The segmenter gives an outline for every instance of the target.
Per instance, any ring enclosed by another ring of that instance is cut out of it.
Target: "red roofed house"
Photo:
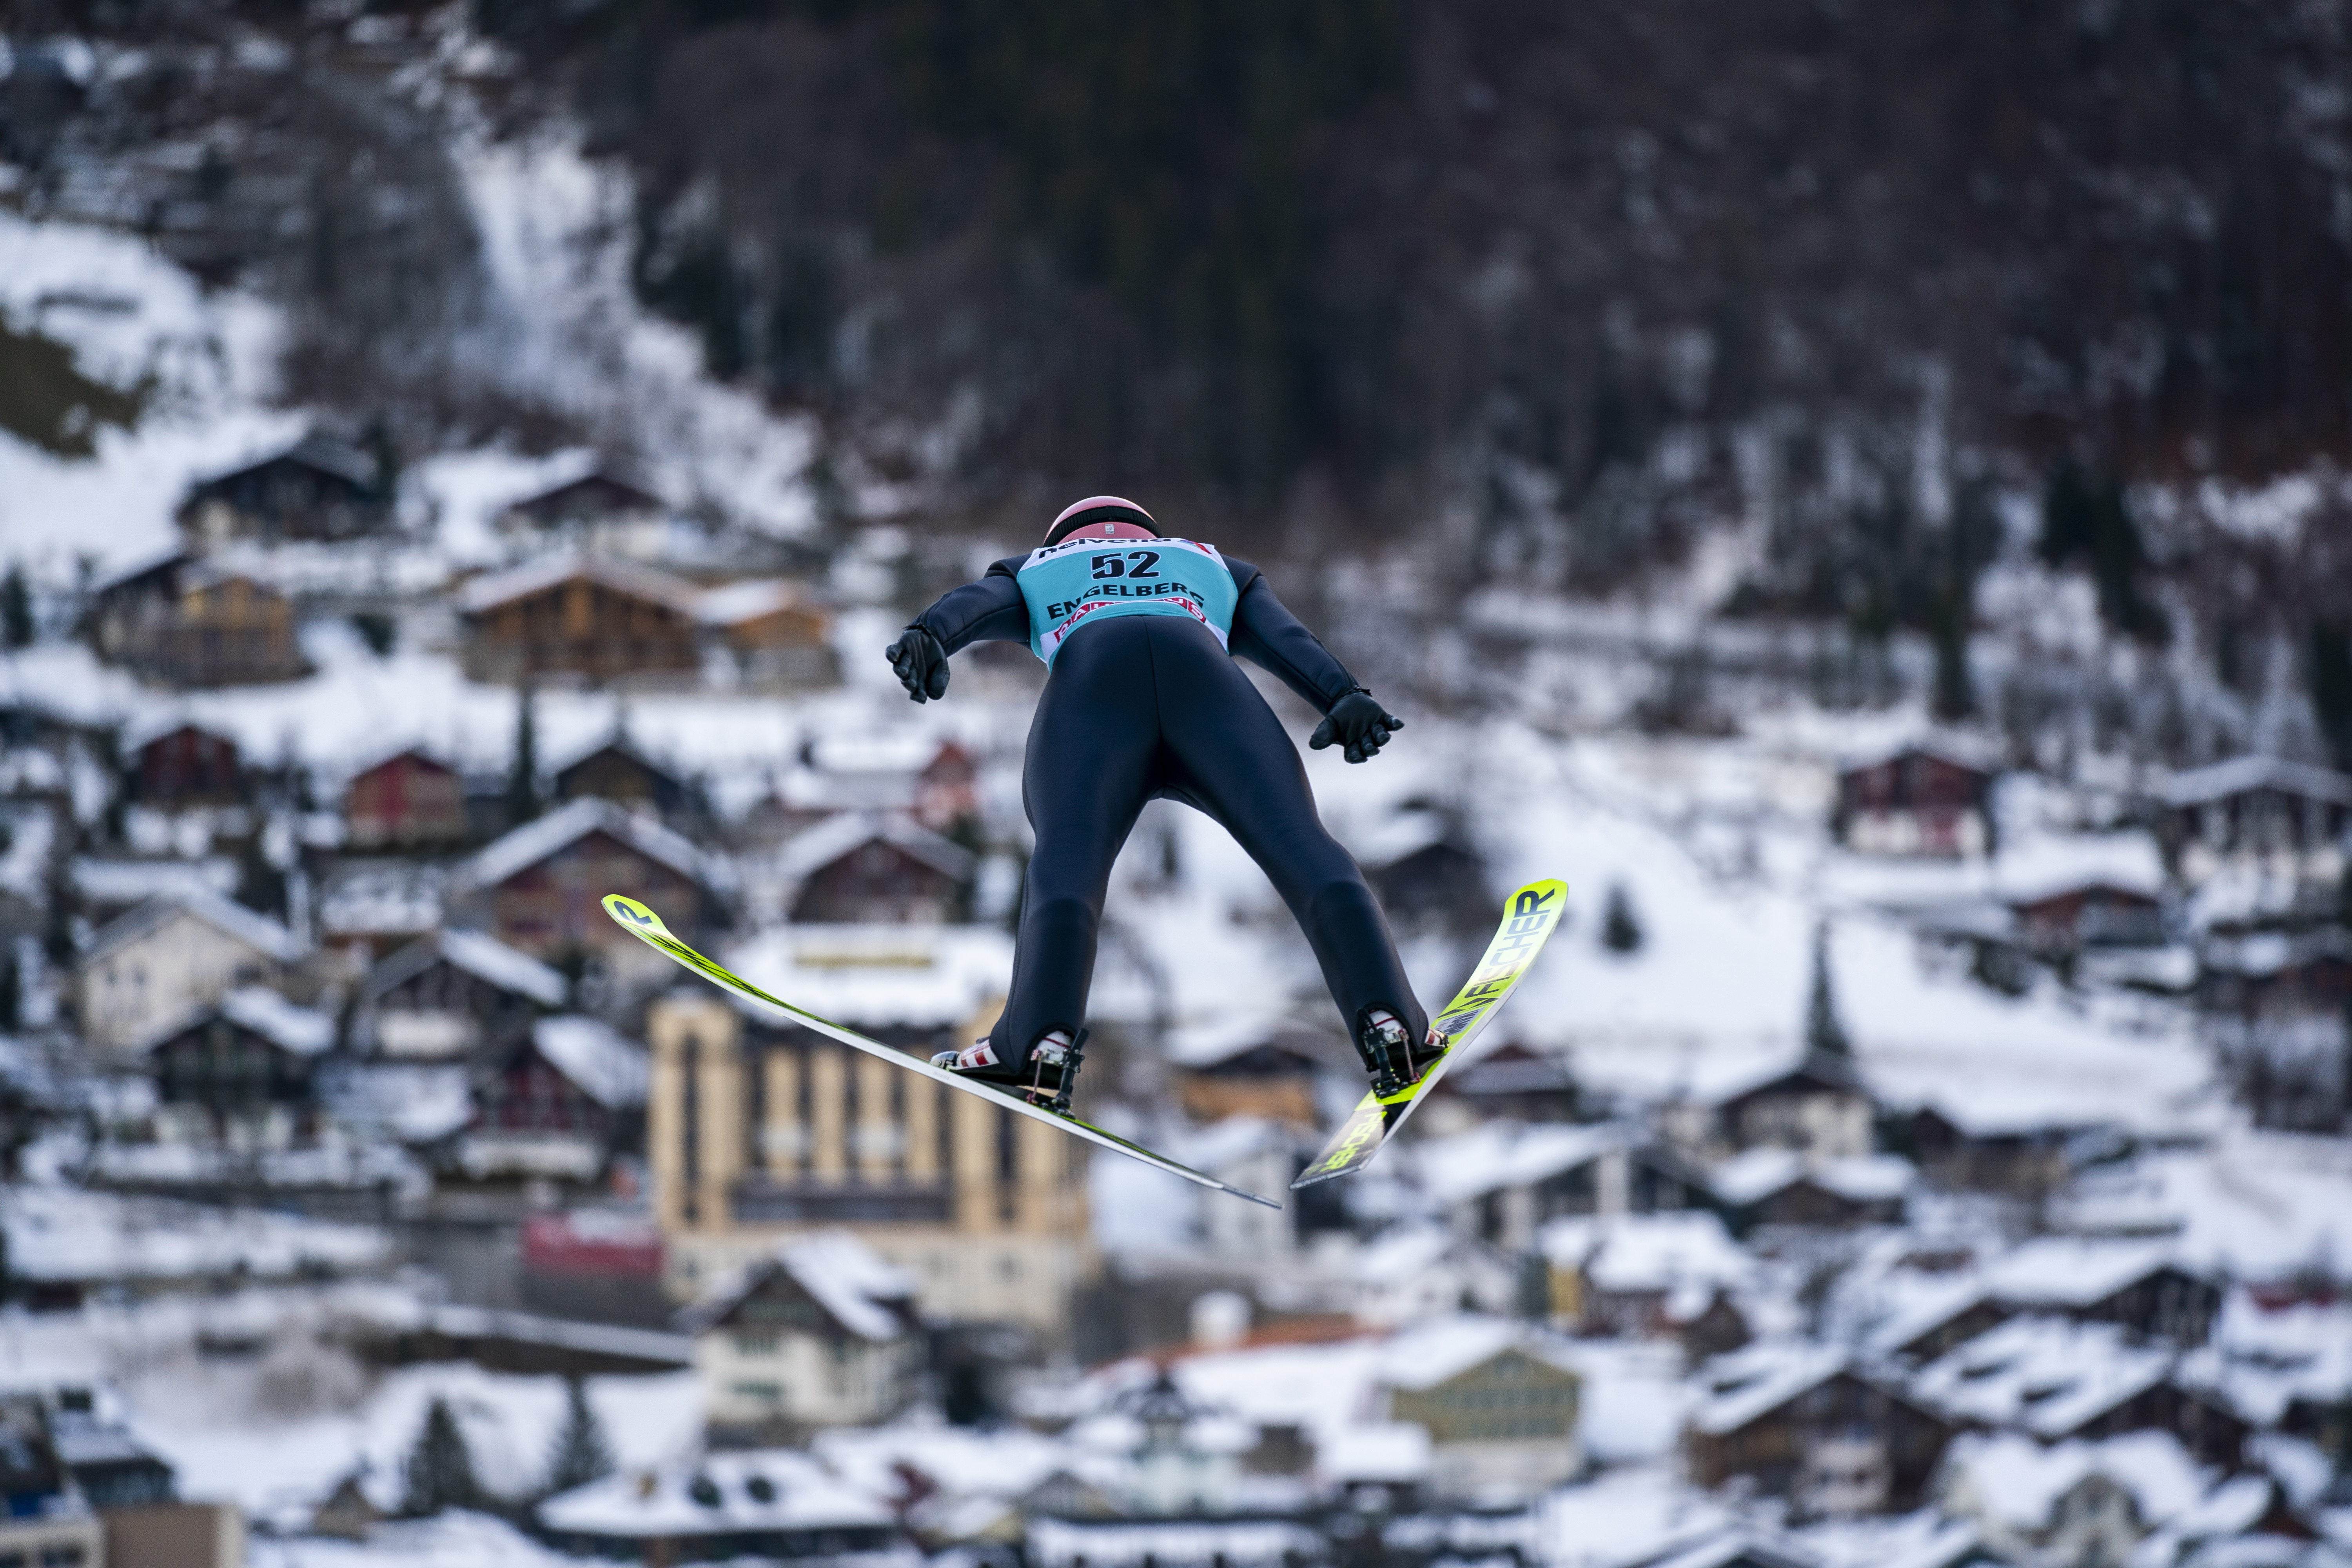
[[[344,793],[344,813],[352,848],[412,847],[451,844],[464,839],[467,826],[463,778],[457,771],[412,746],[354,774]]]
[[[593,951],[622,972],[657,973],[667,962],[616,926],[601,907],[605,893],[621,891],[655,908],[674,931],[691,934],[720,913],[710,893],[706,858],[692,843],[649,819],[593,797],[577,800],[492,842],[461,869],[461,880],[499,941],[541,960]]]
[[[194,805],[243,804],[244,796],[237,745],[227,737],[190,723],[180,723],[131,745],[128,772],[131,795],[140,804],[167,808]]]
[[[593,1180],[614,1153],[641,1146],[648,1078],[647,1053],[599,1020],[576,1014],[542,1017],[477,1075],[473,1086],[474,1119],[456,1152],[460,1166],[476,1178],[508,1176]]]
[[[599,556],[564,554],[478,579],[459,595],[459,609],[467,629],[467,669],[475,679],[508,683],[569,679],[593,685],[639,676],[691,679],[701,668],[695,588],[661,572]]]
[[[1989,770],[1945,751],[1914,743],[1879,759],[1847,766],[1839,772],[1832,830],[1838,841],[1858,853],[1896,856],[1960,858],[1980,856],[1992,847],[1993,838],[1989,805],[1992,774]]]

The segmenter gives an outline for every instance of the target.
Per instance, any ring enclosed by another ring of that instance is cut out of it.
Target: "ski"
[[[1448,1068],[1461,1050],[1478,1037],[1527,973],[1556,927],[1564,906],[1565,882],[1549,879],[1523,886],[1507,901],[1503,921],[1469,979],[1433,1023],[1444,1042],[1440,1054],[1413,1083],[1385,1098],[1368,1091],[1341,1126],[1290,1186],[1296,1190],[1349,1174],[1367,1165]]]
[[[1203,1186],[1279,1209],[1278,1202],[1217,1180],[1071,1115],[1036,1105],[1013,1091],[947,1071],[773,996],[702,954],[669,932],[658,915],[645,904],[618,894],[607,894],[602,901],[605,911],[621,926],[675,962],[706,978],[728,993],[801,1026],[965,1093],[984,1097],[1028,1118],[1060,1128],[1098,1146]]]

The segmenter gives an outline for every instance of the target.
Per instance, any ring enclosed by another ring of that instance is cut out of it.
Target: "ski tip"
[[[646,936],[668,934],[663,921],[651,909],[642,903],[620,894],[606,894],[601,901],[609,917],[635,933]]]

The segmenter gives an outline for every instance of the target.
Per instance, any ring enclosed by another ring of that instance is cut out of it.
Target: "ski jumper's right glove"
[[[911,700],[919,703],[943,698],[948,689],[950,675],[949,655],[932,634],[919,626],[909,626],[885,652]]]
[[[1403,721],[1391,714],[1363,689],[1359,688],[1338,700],[1312,734],[1308,743],[1311,749],[1320,750],[1335,744],[1342,745],[1345,761],[1359,764],[1377,754],[1392,731],[1402,729]]]

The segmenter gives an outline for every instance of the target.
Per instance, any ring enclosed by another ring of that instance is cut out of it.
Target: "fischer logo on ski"
[[[1386,1097],[1368,1092],[1326,1146],[1292,1184],[1293,1190],[1351,1173],[1368,1163],[1450,1066],[1457,1050],[1477,1037],[1529,968],[1558,924],[1566,887],[1562,882],[1549,879],[1522,887],[1507,901],[1502,923],[1466,984],[1440,1014],[1434,1026],[1445,1047],[1413,1083]]]

